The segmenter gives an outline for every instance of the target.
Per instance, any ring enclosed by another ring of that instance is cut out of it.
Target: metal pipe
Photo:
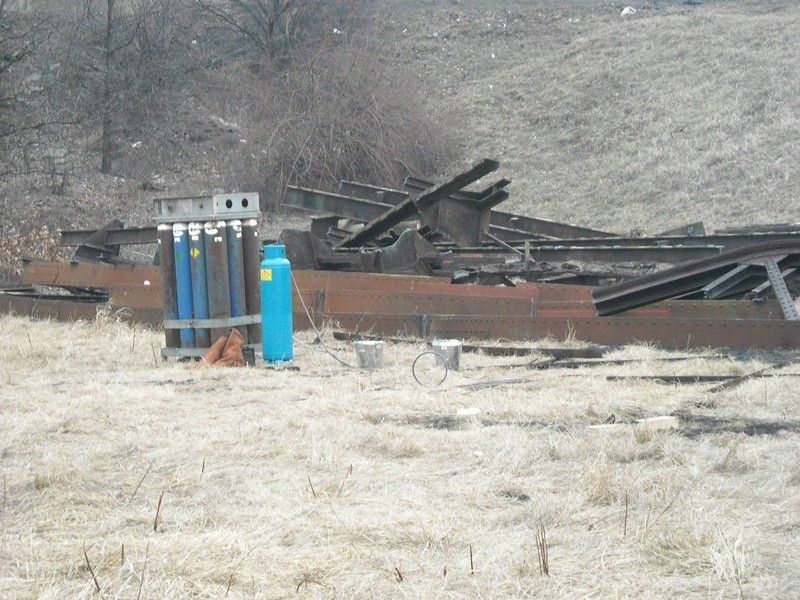
[[[245,293],[246,315],[261,314],[261,288],[259,272],[260,266],[260,247],[257,218],[242,220],[242,241],[243,267],[245,283]],[[248,342],[253,343],[259,343],[262,339],[262,329],[260,324],[248,325]]]
[[[157,229],[158,238],[159,258],[161,273],[163,306],[165,319],[179,319],[175,258],[175,248],[173,226],[168,224],[160,224]],[[179,330],[165,329],[165,342],[167,348],[181,348],[181,339]]]
[[[194,313],[193,302],[192,280],[190,258],[191,254],[187,225],[183,223],[177,223],[172,226],[173,236],[173,255],[176,277],[176,295],[178,307],[178,318],[182,320],[191,319]],[[193,329],[180,329],[179,334],[181,347],[192,348],[196,346],[196,337]]]
[[[230,294],[230,316],[235,317],[247,315],[246,301],[242,238],[242,221],[238,220],[227,221],[227,251]],[[247,326],[236,327],[247,340]]]
[[[188,235],[189,239],[193,309],[193,318],[198,319],[209,319],[208,291],[206,271],[206,255],[201,224],[197,222],[189,222],[188,227]],[[206,348],[211,346],[209,329],[195,329],[196,347]]]
[[[224,221],[207,221],[204,226],[204,242],[206,254],[206,271],[209,318],[214,319],[230,318],[231,314],[231,302],[228,265],[226,225]],[[228,333],[228,328],[212,328],[211,333],[211,342]]]

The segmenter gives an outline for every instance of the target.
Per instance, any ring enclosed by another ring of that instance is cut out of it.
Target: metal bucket
[[[374,370],[380,367],[384,348],[384,341],[355,341],[354,345],[357,357],[359,367],[368,370]]]
[[[447,364],[449,370],[458,371],[460,367],[460,359],[462,348],[462,343],[458,340],[434,340],[432,343],[433,350],[444,358]]]

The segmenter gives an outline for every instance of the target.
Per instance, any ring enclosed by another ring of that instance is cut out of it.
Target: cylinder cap
[[[264,255],[264,259],[278,259],[286,257],[285,249],[285,245],[280,245],[277,244],[273,245],[266,245],[263,247]]]

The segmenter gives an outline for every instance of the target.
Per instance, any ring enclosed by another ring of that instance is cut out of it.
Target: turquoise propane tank
[[[267,245],[263,248],[264,258],[260,265],[262,336],[262,348],[264,360],[269,363],[276,363],[291,360],[293,356],[292,303],[292,292],[290,263],[286,258],[285,245]]]

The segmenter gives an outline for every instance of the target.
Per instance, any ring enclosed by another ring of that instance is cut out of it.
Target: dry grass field
[[[428,389],[415,383],[410,366],[424,344],[388,345],[381,370],[370,372],[345,367],[313,343],[296,344],[296,359],[286,367],[194,370],[186,363],[160,364],[153,356],[164,340],[159,332],[128,326],[105,314],[95,323],[67,324],[0,316],[0,368],[3,543],[0,564],[0,596],[11,599],[118,598],[521,598],[796,598],[800,567],[800,424],[797,414],[797,366],[713,395],[708,384],[671,385],[650,381],[611,381],[607,375],[739,374],[794,356],[667,353],[644,345],[617,349],[606,356],[634,360],[617,366],[538,370],[516,366],[529,359],[463,354],[461,372],[452,372],[440,387]],[[678,415],[679,430],[656,430],[625,425],[607,431],[588,428],[614,417],[617,424],[660,415]],[[325,333],[325,345],[347,364],[356,361],[352,346]],[[506,378],[528,378],[527,382],[472,391],[464,385]],[[546,549],[545,575],[539,550]]]

